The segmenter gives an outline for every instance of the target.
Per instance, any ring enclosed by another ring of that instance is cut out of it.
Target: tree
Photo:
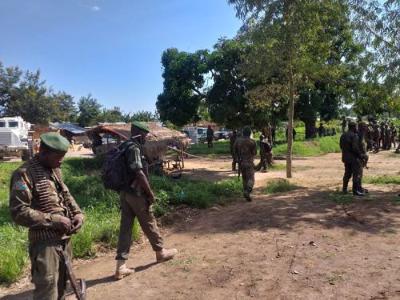
[[[236,7],[238,16],[246,21],[242,31],[242,36],[251,46],[245,67],[245,71],[249,77],[256,78],[260,86],[253,89],[253,98],[269,103],[280,97],[283,102],[288,101],[288,140],[287,163],[287,177],[292,177],[292,148],[293,138],[292,134],[295,100],[304,88],[312,88],[314,83],[323,79],[332,82],[341,77],[342,71],[340,67],[328,63],[331,56],[334,25],[339,23],[335,19],[340,17],[347,21],[349,17],[349,11],[342,1],[328,0],[324,1],[266,0],[227,0]]]
[[[18,91],[18,87],[22,76],[24,72],[17,67],[11,67],[5,68],[0,61],[0,112],[2,116],[7,115],[8,113],[8,107],[10,103],[17,100]]]
[[[45,81],[40,78],[40,71],[33,72],[23,71],[17,67],[11,67],[5,68],[0,62],[0,112],[2,116],[22,116],[26,121],[37,124],[47,124],[51,121],[72,121],[76,115],[76,111],[72,96],[64,92],[54,92],[46,87]]]
[[[51,94],[52,104],[52,112],[53,110],[52,119],[53,121],[62,122],[75,122],[77,117],[77,110],[74,102],[73,97],[65,92],[59,92]]]
[[[158,117],[157,113],[153,113],[148,111],[139,111],[130,115],[129,113],[125,118],[126,122],[138,121],[145,122],[151,122],[158,121],[159,117]]]
[[[207,69],[206,59],[208,54],[206,50],[200,50],[192,54],[185,52],[179,52],[176,48],[164,50],[162,58],[164,84],[163,93],[159,95],[156,105],[162,121],[170,121],[174,124],[180,126],[187,124],[189,122],[195,122],[199,120],[198,114],[198,108],[201,100],[205,98],[205,93],[201,90],[205,82],[204,75]]]
[[[124,121],[124,117],[122,112],[120,108],[118,107],[114,107],[110,109],[105,108],[104,107],[102,111],[96,118],[96,122],[108,122],[113,123],[118,122],[122,122]]]
[[[81,97],[78,103],[79,112],[78,121],[79,125],[83,127],[85,127],[90,126],[95,124],[98,118],[101,113],[101,106],[96,99],[91,96],[91,94],[89,94],[89,95],[85,97]]]

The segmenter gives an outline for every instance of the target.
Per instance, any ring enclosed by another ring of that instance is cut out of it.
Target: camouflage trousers
[[[72,261],[72,249],[70,241],[39,241],[29,246],[29,252],[31,263],[32,282],[35,286],[33,297],[34,300],[57,300],[65,298],[65,294],[67,278],[67,271],[64,263],[57,251],[56,248],[61,246]]]
[[[353,178],[353,186],[352,188],[353,192],[362,190],[362,185],[363,167],[361,161],[357,160],[351,163],[345,163],[345,173],[343,179],[343,190],[347,190],[348,184],[351,177]]]
[[[144,233],[149,240],[154,251],[159,251],[163,249],[163,240],[158,229],[156,220],[145,197],[136,195],[132,192],[121,192],[120,196],[121,210],[121,217],[120,230],[118,242],[116,260],[127,260],[129,255],[130,249],[132,242],[132,231],[135,217],[136,217]]]
[[[249,194],[252,192],[254,185],[255,180],[254,175],[255,172],[253,163],[243,163],[243,161],[240,165],[241,172],[243,180],[243,189],[245,194]]]

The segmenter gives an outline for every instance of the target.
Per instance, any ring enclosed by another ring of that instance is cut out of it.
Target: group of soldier
[[[32,159],[25,163],[13,173],[10,186],[10,194],[9,205],[12,219],[18,224],[29,228],[29,254],[31,262],[31,273],[34,286],[33,299],[38,300],[56,300],[65,298],[68,278],[79,300],[84,298],[84,286],[77,286],[70,266],[72,254],[71,237],[79,231],[84,221],[84,215],[62,179],[60,167],[70,145],[67,139],[57,133],[46,133],[41,136],[40,150],[38,154]],[[120,193],[121,219],[117,249],[115,279],[120,279],[135,272],[126,265],[132,241],[132,230],[135,217],[137,218],[155,253],[156,262],[162,262],[173,258],[178,251],[174,249],[166,249],[151,208],[155,198],[148,179],[148,174],[145,161],[142,155],[142,146],[149,131],[145,124],[138,122],[133,122],[131,131],[132,138],[119,146],[125,155],[127,178],[126,183]]]
[[[31,263],[32,282],[35,286],[33,299],[49,300],[64,299],[67,279],[71,279],[68,273],[67,263],[71,258],[71,236],[79,231],[84,221],[84,215],[63,181],[61,174],[60,167],[70,145],[67,139],[56,133],[46,133],[41,136],[40,152],[32,159],[24,164],[13,173],[10,188],[10,212],[13,219],[17,224],[29,227],[29,252]],[[117,249],[115,278],[120,279],[135,272],[126,265],[132,241],[132,230],[134,218],[137,218],[155,253],[157,263],[174,258],[177,249],[166,249],[151,208],[155,198],[148,179],[148,173],[142,152],[142,148],[149,130],[144,123],[134,122],[131,129],[132,138],[120,145],[120,149],[124,149],[128,174],[126,186],[120,191],[121,211],[121,222]],[[384,123],[379,126],[375,123],[370,124],[349,122],[347,132],[344,127],[340,142],[345,172],[343,179],[343,192],[347,192],[349,180],[353,176],[353,195],[362,196],[369,191],[362,187],[363,168],[368,162],[368,150],[390,149],[392,145],[396,146],[395,139],[397,132],[394,126]],[[259,140],[261,161],[256,167],[253,162],[257,153],[257,144],[251,137],[252,131],[250,127],[245,126],[240,137],[234,130],[230,138],[230,148],[232,156],[232,170],[238,170],[243,179],[243,195],[250,202],[255,180],[254,173],[258,170],[265,171],[272,162],[272,146],[274,142],[274,133],[271,126],[262,129]]]
[[[367,150],[370,151],[378,152],[381,150],[389,150],[393,148],[396,149],[397,145],[396,141],[398,133],[396,128],[393,123],[389,124],[388,122],[382,122],[379,126],[376,121],[371,123],[363,125],[361,129],[365,131],[365,141],[367,146]]]

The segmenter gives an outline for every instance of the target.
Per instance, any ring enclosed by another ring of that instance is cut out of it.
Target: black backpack
[[[106,189],[110,189],[118,192],[122,191],[130,182],[131,177],[128,171],[127,163],[125,154],[127,150],[134,143],[130,142],[127,142],[107,152],[103,165],[102,170],[101,176],[103,184]]]

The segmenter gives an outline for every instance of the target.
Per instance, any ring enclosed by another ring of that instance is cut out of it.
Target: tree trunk
[[[294,108],[294,88],[293,75],[293,71],[291,63],[290,62],[289,69],[289,99],[288,120],[288,136],[287,149],[287,153],[286,172],[287,178],[292,178],[292,159],[293,137],[293,130]]]

